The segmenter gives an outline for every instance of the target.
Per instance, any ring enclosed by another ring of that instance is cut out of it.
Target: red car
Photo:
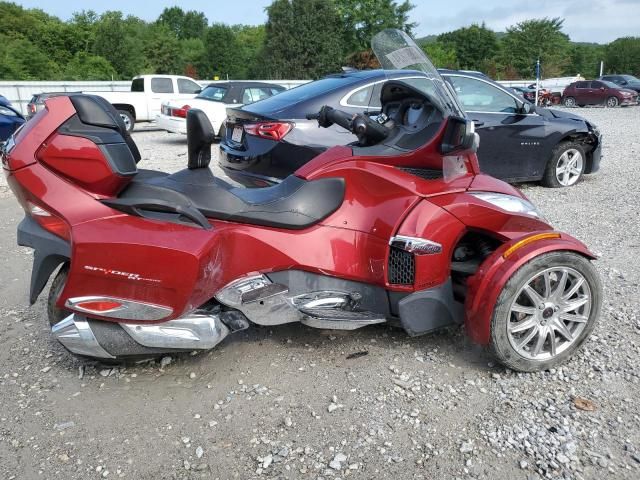
[[[518,189],[479,172],[473,122],[465,118],[454,93],[414,42],[403,32],[388,29],[374,37],[373,47],[385,69],[420,68],[428,80],[425,91],[400,80],[386,81],[381,91],[382,114],[376,119],[323,107],[316,117],[321,128],[337,124],[358,136],[358,144],[334,147],[322,153],[276,186],[252,189],[236,188],[213,176],[208,166],[215,133],[203,112],[192,108],[187,115],[189,167],[174,174],[136,169],[140,155],[116,110],[101,97],[82,95],[55,98],[9,141],[2,159],[9,185],[26,213],[18,228],[18,244],[35,248],[30,297],[32,304],[57,268],[47,303],[53,335],[74,354],[112,360],[134,356],[212,348],[229,334],[255,324],[272,326],[296,321],[315,328],[348,330],[386,322],[402,327],[409,335],[420,335],[445,326],[464,323],[473,341],[488,346],[502,363],[521,372],[548,369],[567,359],[589,336],[599,315],[602,293],[592,254],[579,240],[553,229]]]
[[[636,105],[638,104],[638,94],[634,90],[623,88],[612,82],[601,80],[591,80],[589,81],[579,81],[571,84],[563,91],[562,101],[565,106],[570,107],[590,105],[605,105],[609,107]]]

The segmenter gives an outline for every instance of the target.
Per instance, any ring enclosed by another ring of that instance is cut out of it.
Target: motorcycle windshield
[[[372,49],[379,62],[384,70],[416,70],[422,72],[426,77],[424,82],[411,83],[412,85],[423,90],[440,108],[444,116],[456,116],[464,118],[465,114],[459,104],[455,93],[440,75],[424,51],[416,45],[412,38],[404,32],[396,29],[386,29],[375,35],[372,40]]]

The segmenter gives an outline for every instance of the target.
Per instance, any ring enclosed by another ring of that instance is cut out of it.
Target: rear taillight
[[[257,136],[278,141],[285,137],[293,127],[292,123],[284,122],[259,122],[261,123],[244,124],[244,131],[249,135]]]
[[[28,201],[26,202],[27,209],[27,214],[32,218],[43,228],[49,232],[66,240],[70,240],[70,231],[69,227],[65,221],[59,217],[40,207]]]
[[[35,114],[36,112],[36,108],[35,104],[28,104],[28,109],[31,114]]]
[[[171,111],[171,116],[182,118],[186,118],[187,112],[191,109],[190,105],[185,105],[180,108],[172,108]]]

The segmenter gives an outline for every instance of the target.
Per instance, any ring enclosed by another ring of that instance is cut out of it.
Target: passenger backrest
[[[215,132],[206,114],[201,110],[193,108],[187,112],[187,117],[186,121],[187,125],[188,167],[189,169],[206,168],[209,166],[211,159],[211,145],[215,138]]]

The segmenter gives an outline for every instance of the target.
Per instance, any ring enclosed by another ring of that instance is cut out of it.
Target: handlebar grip
[[[345,112],[335,109],[331,109],[327,110],[325,114],[327,119],[336,124],[344,128],[349,131],[352,131],[352,122],[353,116]]]

